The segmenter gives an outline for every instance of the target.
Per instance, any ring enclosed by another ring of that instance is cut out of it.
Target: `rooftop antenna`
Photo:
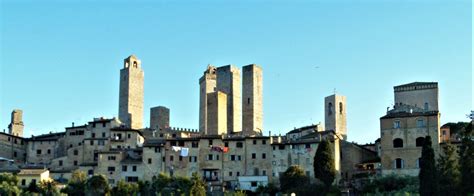
[[[333,90],[335,95],[337,92],[335,87]]]

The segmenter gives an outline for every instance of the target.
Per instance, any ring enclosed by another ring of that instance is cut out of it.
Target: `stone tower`
[[[347,138],[346,119],[346,97],[341,95],[334,94],[325,98],[325,126],[326,130],[331,130],[335,131],[336,134],[341,135],[344,140],[348,139]]]
[[[203,76],[199,79],[200,91],[200,96],[199,117],[199,129],[201,134],[207,134],[207,127],[208,123],[207,118],[208,111],[207,104],[207,99],[208,93],[211,93],[216,91],[216,68],[209,64]]]
[[[11,116],[11,122],[8,127],[9,129],[9,134],[21,137],[23,136],[23,132],[24,126],[22,119],[23,112],[21,111],[23,110],[16,109],[12,111]]]
[[[219,67],[217,69],[217,91],[221,91],[227,95],[227,133],[239,132],[242,131],[242,113],[241,90],[241,78],[239,69],[231,65]]]
[[[259,65],[251,64],[243,67],[242,79],[243,81],[242,102],[242,123],[243,133],[247,135],[261,135],[263,130],[263,105],[262,98],[263,82],[262,69]]]
[[[227,110],[228,106],[227,101],[228,99],[226,94],[220,91],[216,91],[218,92],[208,93],[207,98],[207,110],[208,108],[207,117],[207,130],[206,135],[218,135],[225,134],[229,131],[227,130],[228,126],[228,116]]]
[[[154,107],[150,109],[150,128],[158,130],[164,130],[168,128],[169,128],[170,110],[167,108],[163,106],[157,106],[159,107]]]
[[[137,129],[143,128],[143,113],[144,91],[144,73],[141,67],[141,62],[136,56],[132,55],[124,59],[124,68],[120,72],[120,81],[119,104],[119,118],[122,123],[126,126],[130,128]]]

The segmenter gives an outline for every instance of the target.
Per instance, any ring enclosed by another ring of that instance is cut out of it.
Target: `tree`
[[[155,195],[149,191],[151,191],[151,185],[149,181],[138,181],[139,191],[140,195],[143,196],[148,196]]]
[[[304,171],[301,167],[297,166],[290,166],[280,177],[280,187],[283,192],[288,192],[298,190],[298,188],[304,187],[309,184],[309,178],[305,175]]]
[[[472,133],[473,135],[472,126],[472,122],[467,125],[467,126],[463,135],[460,152],[460,164],[461,182],[461,186],[463,194],[466,195],[470,193],[474,193],[474,143]]]
[[[448,143],[444,148],[444,154],[445,155],[441,154],[438,160],[439,181],[440,189],[440,195],[446,195],[455,194],[459,192],[461,177],[460,169],[456,155],[456,150],[452,144]]]
[[[171,181],[171,178],[167,175],[163,173],[160,173],[158,176],[153,178],[152,186],[152,190],[156,193],[160,193],[168,186]]]
[[[83,172],[79,170],[75,170],[72,174],[71,178],[68,182],[67,186],[62,190],[62,192],[72,196],[81,196],[85,195],[86,182],[87,178],[86,174]]]
[[[117,186],[112,189],[112,195],[123,196],[129,196],[133,195],[134,196],[138,195],[139,189],[139,185],[136,183],[128,183],[123,180],[120,180],[117,184]]]
[[[435,164],[434,151],[432,147],[431,137],[426,135],[422,149],[422,153],[420,163],[419,181],[420,181],[419,193],[423,196],[428,195],[438,195],[438,191],[437,172]]]
[[[192,185],[190,191],[191,195],[196,196],[205,196],[206,194],[206,187],[205,183],[195,171],[192,175],[191,179]]]
[[[1,173],[0,176],[0,195],[20,195],[21,193],[21,189],[17,186],[18,182],[18,178],[14,175],[10,173]]]
[[[104,195],[108,193],[109,191],[109,187],[107,179],[104,175],[95,175],[93,176],[87,180],[86,187],[86,195]]]
[[[314,162],[313,164],[315,177],[321,181],[325,184],[327,188],[331,187],[332,184],[335,178],[336,172],[334,163],[334,159],[330,144],[328,140],[324,140],[319,145],[314,158]]]
[[[49,196],[58,195],[59,193],[59,191],[56,186],[58,184],[53,180],[44,180],[39,183],[39,192],[44,196]]]

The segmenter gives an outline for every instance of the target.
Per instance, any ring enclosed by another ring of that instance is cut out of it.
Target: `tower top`
[[[134,54],[133,54],[128,57],[124,59],[124,68],[141,68],[141,60],[137,58]]]

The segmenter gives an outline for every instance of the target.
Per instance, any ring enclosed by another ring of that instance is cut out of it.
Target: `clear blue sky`
[[[198,80],[209,63],[218,66],[229,64],[240,66],[252,63],[260,64],[264,70],[264,132],[285,133],[294,127],[323,122],[323,100],[336,88],[338,93],[347,96],[348,128],[349,140],[363,143],[372,142],[379,137],[379,119],[393,102],[393,86],[416,81],[439,81],[441,122],[466,121],[465,115],[472,109],[472,6],[470,0],[423,1],[419,0],[302,1],[138,1],[133,3],[124,1],[25,1],[1,0],[0,103],[0,129],[6,129],[10,120],[10,112],[16,108],[24,109],[25,136],[63,130],[72,123],[83,124],[97,116],[117,117],[119,74],[124,58],[133,53],[141,59],[145,75],[145,126],[149,121],[149,107],[163,105],[171,108],[171,126],[198,128]]]

